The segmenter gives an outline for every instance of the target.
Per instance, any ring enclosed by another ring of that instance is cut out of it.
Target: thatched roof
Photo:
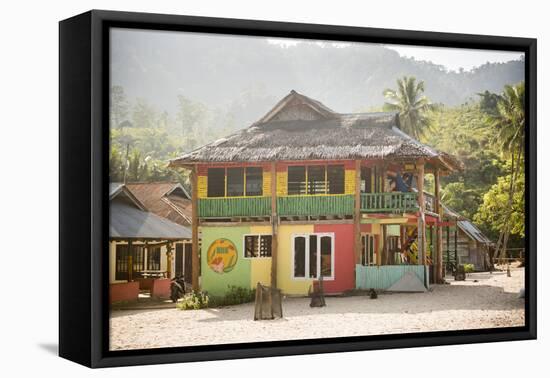
[[[387,112],[346,114],[336,113],[317,101],[292,91],[262,118],[251,126],[229,136],[203,146],[171,161],[171,166],[182,166],[193,163],[212,162],[241,162],[319,160],[374,159],[411,159],[424,158],[449,170],[460,169],[461,163],[449,155],[438,151],[415,140],[400,130],[398,114]]]

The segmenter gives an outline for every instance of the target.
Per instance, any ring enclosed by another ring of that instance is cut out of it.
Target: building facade
[[[248,128],[195,150],[171,162],[171,167],[190,169],[193,186],[193,284],[195,288],[221,295],[231,286],[254,288],[258,282],[280,288],[286,295],[307,295],[315,281],[322,279],[326,293],[340,293],[356,289],[387,289],[407,272],[413,271],[420,281],[428,286],[431,265],[435,281],[441,280],[443,275],[441,209],[439,198],[439,176],[460,167],[460,163],[450,156],[414,140],[399,129],[399,116],[394,113],[370,113],[348,114],[336,113],[317,101],[292,91],[261,119]],[[424,195],[423,183],[425,174],[434,174],[437,192],[430,202]],[[202,245],[200,249],[197,241],[200,231]]]

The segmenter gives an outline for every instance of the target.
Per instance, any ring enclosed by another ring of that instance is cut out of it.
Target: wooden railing
[[[417,193],[415,192],[385,192],[383,193],[361,193],[361,199],[360,208],[362,212],[373,213],[384,212],[397,213],[402,212],[414,212],[418,210]]]
[[[277,207],[279,216],[314,216],[337,215],[344,216],[349,215],[353,215],[354,209],[354,195],[297,195],[295,196],[286,196],[277,198]]]
[[[271,197],[239,197],[237,198],[203,198],[198,200],[199,210],[198,208],[199,217],[204,218],[215,218],[238,217],[254,217],[269,216],[271,213]]]

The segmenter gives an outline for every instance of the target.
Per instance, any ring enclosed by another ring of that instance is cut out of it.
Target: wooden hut
[[[109,263],[110,302],[137,300],[140,290],[148,290],[152,297],[169,297],[170,280],[175,274],[175,265],[173,257],[175,243],[180,243],[191,240],[191,232],[190,227],[183,226],[150,212],[144,204],[123,184],[111,184],[109,198],[110,202]]]
[[[280,288],[284,294],[306,295],[314,281],[323,276],[325,292],[339,293],[353,289],[388,288],[410,270],[428,286],[428,264],[435,264],[437,279],[442,280],[442,242],[441,227],[437,227],[437,248],[432,257],[427,253],[426,224],[430,222],[437,225],[442,210],[439,204],[439,176],[461,167],[459,162],[451,156],[418,142],[399,129],[399,116],[395,113],[366,113],[348,114],[336,113],[318,101],[292,91],[263,117],[248,128],[197,149],[171,161],[171,166],[190,170],[192,179],[193,225],[193,286],[199,290],[199,263],[201,270],[201,288],[212,293],[223,294],[229,285],[254,288],[258,282]],[[435,175],[436,191],[433,213],[427,213],[423,185],[425,174]],[[202,251],[198,246],[199,228],[202,236]]]

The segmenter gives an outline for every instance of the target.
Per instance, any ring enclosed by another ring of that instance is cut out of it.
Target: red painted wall
[[[169,298],[170,296],[170,288],[171,280],[166,278],[167,279],[157,279],[153,280],[151,291],[151,297],[155,299],[162,298]]]
[[[334,258],[335,263],[334,272],[334,281],[324,281],[324,288],[326,293],[338,293],[353,289],[355,288],[355,267],[354,244],[354,239],[353,224],[326,224],[321,225],[314,225],[314,232],[332,232],[335,234],[334,238],[335,252]]]
[[[110,284],[110,303],[124,301],[137,301],[139,294],[139,282],[130,282],[126,283],[120,283]]]

